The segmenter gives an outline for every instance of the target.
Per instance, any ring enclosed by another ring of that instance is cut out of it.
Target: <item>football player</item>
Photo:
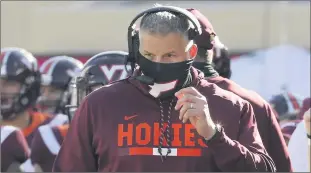
[[[1,113],[1,126],[4,126],[1,130],[2,158],[2,170],[9,169],[9,164],[10,166],[14,157],[19,163],[23,162],[27,156],[28,151],[26,151],[25,147],[30,145],[34,135],[34,133],[40,125],[49,122],[50,118],[45,114],[38,112],[34,112],[32,108],[40,94],[40,75],[36,58],[29,52],[21,48],[1,48],[0,65],[0,81],[1,91],[0,89],[1,99],[0,105]],[[21,132],[17,131],[15,128],[21,129]],[[20,132],[23,134],[24,138],[20,136]],[[22,141],[26,139],[26,144]],[[16,156],[17,152],[19,156]]]
[[[50,118],[45,114],[38,112],[31,111],[40,94],[40,83],[41,79],[36,58],[32,54],[25,50],[20,48],[6,48],[1,50],[1,74],[0,78],[1,94],[1,116],[2,120],[1,125],[9,125],[14,126],[21,129],[23,134],[26,138],[28,144],[30,145],[35,131],[39,126],[45,123],[48,123]]]
[[[87,95],[100,87],[112,82],[126,78],[130,69],[126,69],[125,62],[126,58],[128,54],[126,52],[118,51],[106,51],[108,52],[103,52],[94,56],[86,62],[79,76],[74,79],[74,85],[71,86],[71,91],[73,92],[71,100],[71,106],[69,108],[70,112],[70,116],[78,106],[80,101]],[[31,154],[30,158],[32,163],[34,166],[34,170],[26,170],[24,171],[47,172],[51,172],[54,160],[58,152],[69,127],[67,123],[66,125],[58,126],[50,127],[52,126],[43,126],[39,128],[39,133],[36,134],[33,142],[31,148]]]
[[[41,81],[41,95],[39,98],[37,103],[40,110],[43,112],[50,113],[48,114],[53,115],[53,117],[49,124],[53,126],[58,125],[64,124],[68,122],[68,118],[65,114],[65,105],[69,104],[70,99],[69,84],[72,78],[82,69],[83,63],[80,61],[71,57],[65,56],[56,56],[51,58],[44,62],[40,68],[41,76],[42,76]]]
[[[12,126],[1,126],[1,172],[20,172],[19,168],[20,164],[24,163],[28,158],[30,153],[28,145],[24,136],[21,131],[17,128]]]

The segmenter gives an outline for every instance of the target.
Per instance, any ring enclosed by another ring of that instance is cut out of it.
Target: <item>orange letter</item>
[[[139,145],[146,145],[150,142],[151,138],[151,127],[146,123],[140,123],[140,124],[136,126],[136,143]],[[143,128],[145,131],[145,136],[142,136],[142,132]]]
[[[153,145],[157,145],[155,146],[159,145],[159,140],[161,131],[159,123],[154,123],[154,140]],[[162,145],[164,146],[168,146],[167,143],[166,139],[166,135],[164,135],[163,140],[163,141]],[[164,132],[165,134],[165,130],[167,127],[167,123],[164,123]]]
[[[209,147],[204,143],[202,138],[198,138],[198,143],[201,147],[205,148],[203,147]]]
[[[180,138],[180,129],[182,128],[182,124],[172,124],[173,133],[173,137],[172,146],[176,147],[180,147],[182,144]]]
[[[193,124],[185,124],[185,146],[195,146],[195,144],[193,140],[191,139],[194,137],[194,133],[191,131],[195,128],[191,125]]]
[[[126,133],[124,130],[124,125],[122,124],[118,124],[118,146],[121,147],[124,145],[123,142],[125,140],[127,141],[127,145],[132,145],[133,139],[133,124],[128,124],[128,130]]]
[[[153,141],[153,145],[158,146],[159,144],[159,138],[160,134],[159,123],[154,123],[154,132]]]

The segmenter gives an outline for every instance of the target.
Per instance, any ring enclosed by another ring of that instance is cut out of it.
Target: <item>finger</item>
[[[179,112],[179,119],[182,120],[184,115],[189,108],[190,110],[191,104],[192,103],[185,103],[181,108]]]
[[[195,118],[196,113],[197,115],[197,110],[193,109],[188,109],[185,113],[182,118],[182,122],[185,123],[187,123],[188,120],[190,120],[191,124],[195,125],[195,120],[194,122]]]
[[[175,92],[175,96],[179,99],[177,100],[181,99],[184,95],[185,94],[176,94]]]
[[[179,110],[182,106],[183,104],[188,103],[196,103],[197,100],[198,102],[198,98],[192,95],[185,95],[180,99],[178,100],[175,106],[175,110]]]
[[[177,96],[181,94],[190,94],[196,96],[201,96],[201,93],[198,91],[193,87],[186,87],[188,88],[184,88],[175,93],[175,96]]]

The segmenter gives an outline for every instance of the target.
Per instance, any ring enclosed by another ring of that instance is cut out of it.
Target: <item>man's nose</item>
[[[162,57],[158,56],[154,58],[153,61],[159,63],[163,62],[162,61]]]

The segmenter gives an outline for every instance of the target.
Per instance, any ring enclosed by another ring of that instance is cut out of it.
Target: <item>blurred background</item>
[[[293,1],[257,2],[235,1],[231,2],[221,1],[160,1],[161,4],[196,8],[209,18],[222,42],[229,48],[230,53],[232,73],[232,79],[245,88],[256,91],[267,100],[273,100],[276,95],[283,95],[289,93],[295,96],[300,104],[305,97],[310,97],[310,1]],[[90,57],[97,53],[108,50],[122,50],[127,51],[127,27],[135,15],[143,10],[152,6],[158,1],[23,1],[1,1],[1,47],[21,47],[33,53],[38,59],[40,64],[51,56],[65,54],[80,59],[83,63]],[[290,110],[297,109],[290,106]]]

